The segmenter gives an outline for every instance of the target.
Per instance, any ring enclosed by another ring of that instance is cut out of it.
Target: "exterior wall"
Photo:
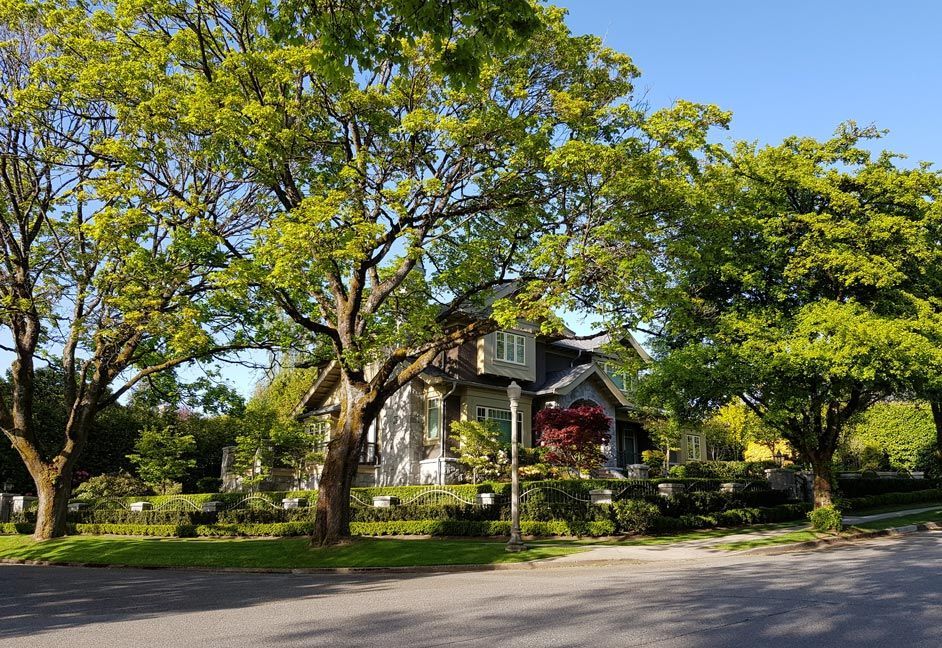
[[[536,377],[536,339],[534,335],[525,331],[515,329],[507,332],[523,336],[525,340],[525,364],[521,365],[497,360],[495,352],[496,338],[496,333],[491,333],[477,340],[477,373],[503,376],[526,382],[533,382]]]
[[[617,466],[617,440],[615,432],[616,404],[612,403],[609,398],[595,383],[595,379],[591,378],[574,388],[569,394],[558,397],[557,401],[560,407],[565,408],[580,400],[592,401],[600,406],[612,421],[610,428],[610,442],[603,447],[603,451],[607,458],[605,464],[607,466]]]
[[[396,485],[404,485],[415,483],[419,476],[419,462],[421,458],[422,438],[424,427],[424,393],[419,384],[414,382],[407,385],[391,397],[381,411],[377,439],[380,451],[380,465],[376,468],[374,483],[379,486]]]
[[[490,390],[482,388],[467,388],[461,396],[461,420],[476,420],[476,408],[480,406],[508,410],[510,405],[505,389]],[[532,447],[532,399],[527,396],[521,396],[518,408],[522,414],[523,422],[521,433],[522,446],[527,447]]]

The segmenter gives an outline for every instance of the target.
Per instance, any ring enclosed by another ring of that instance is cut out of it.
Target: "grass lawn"
[[[877,507],[845,512],[845,515],[857,516],[861,516],[885,513],[911,509],[928,508],[937,506],[942,508],[942,502],[927,502],[923,503],[917,503],[888,505]]]
[[[264,539],[174,539],[113,536],[74,536],[43,542],[35,542],[28,536],[0,536],[0,558],[103,564],[118,564],[147,567],[163,566],[262,568],[391,567],[513,563],[567,555],[584,550],[573,546],[542,546],[520,553],[507,553],[503,542],[449,540],[434,540],[358,539],[347,545],[329,548],[311,548],[307,538]]]
[[[940,508],[933,510],[905,516],[863,523],[855,525],[856,528],[875,530],[880,530],[888,528],[931,522],[942,522],[942,505]]]

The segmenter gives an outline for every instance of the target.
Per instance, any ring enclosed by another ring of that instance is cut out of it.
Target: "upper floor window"
[[[599,366],[612,381],[620,391],[627,393],[631,392],[635,386],[637,379],[624,369],[614,362],[606,361],[598,361],[597,363]]]
[[[525,349],[526,345],[524,336],[502,331],[496,332],[496,343],[495,356],[497,360],[522,365],[526,364],[525,353]]]
[[[699,461],[703,459],[703,452],[701,436],[697,435],[686,435],[687,455],[687,461]]]
[[[425,433],[426,439],[432,440],[440,438],[442,426],[442,399],[437,396],[433,396],[426,399],[426,426]]]

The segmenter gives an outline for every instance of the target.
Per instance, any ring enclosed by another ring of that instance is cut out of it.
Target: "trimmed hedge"
[[[33,533],[34,525],[28,523],[18,522],[9,522],[7,523],[0,523],[0,535],[6,535],[29,534]]]
[[[898,493],[922,491],[936,488],[938,484],[934,481],[922,479],[918,480],[910,478],[878,478],[874,479],[859,478],[855,479],[838,479],[838,486],[844,497],[852,499],[890,493]]]
[[[75,524],[68,527],[69,534],[88,535],[121,535],[167,537],[196,537],[196,527],[189,524],[165,525],[129,524]]]
[[[911,492],[887,493],[843,500],[843,509],[850,511],[856,511],[883,506],[913,504],[929,502],[942,502],[942,489],[935,488]]]
[[[765,479],[764,469],[777,466],[772,462],[726,461],[692,461],[683,464],[671,467],[670,472],[671,477],[692,478],[704,478],[718,480],[725,482],[739,482]]]

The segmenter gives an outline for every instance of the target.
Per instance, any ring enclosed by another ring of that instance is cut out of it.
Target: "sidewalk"
[[[845,525],[854,525],[869,522],[889,519],[938,510],[942,508],[939,504],[935,506],[926,507],[915,509],[910,509],[899,511],[895,511],[878,514],[858,516],[844,516],[843,520]]]

